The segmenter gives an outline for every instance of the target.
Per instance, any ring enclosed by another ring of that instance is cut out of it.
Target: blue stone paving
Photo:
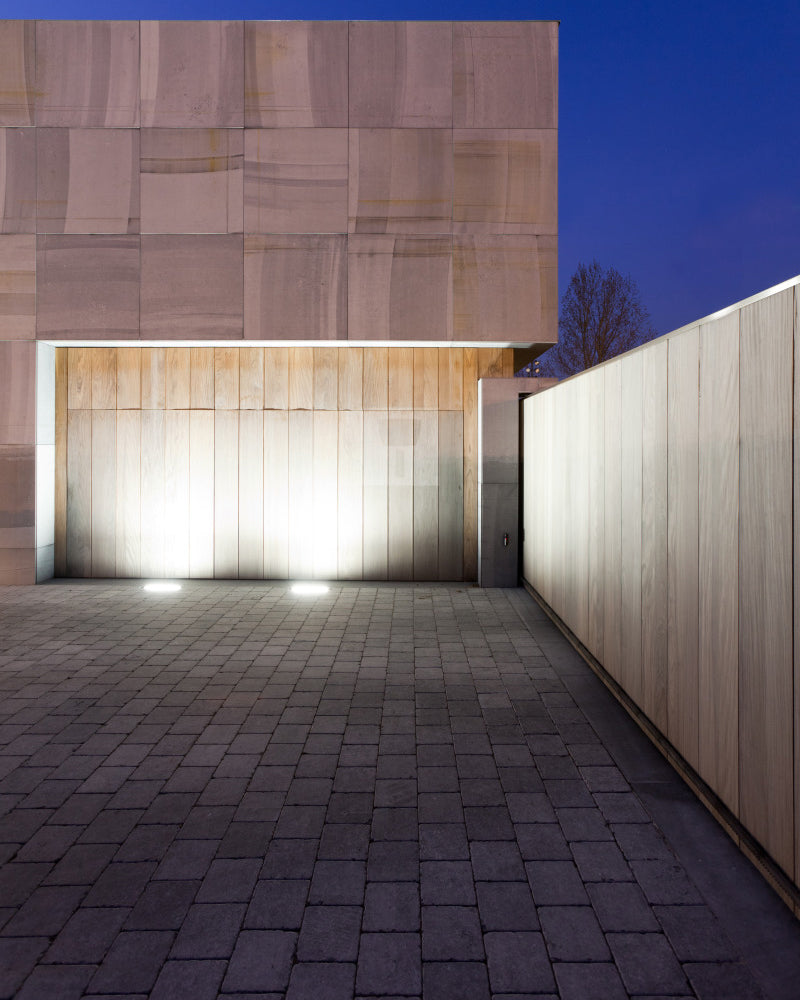
[[[800,925],[525,592],[452,585],[334,584],[326,596],[296,597],[285,583],[193,581],[175,595],[148,595],[137,581],[61,582],[0,591],[0,1000],[104,998],[299,1000],[410,1000],[618,1000],[663,997],[709,1000],[796,1000],[800,975]]]

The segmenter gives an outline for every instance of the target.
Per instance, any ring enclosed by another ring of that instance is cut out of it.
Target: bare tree
[[[596,260],[589,265],[579,264],[562,299],[559,323],[559,343],[542,355],[540,366],[541,374],[564,378],[582,371],[643,343],[656,335],[648,313],[641,303],[638,288],[631,277],[622,275],[612,267],[604,270]]]

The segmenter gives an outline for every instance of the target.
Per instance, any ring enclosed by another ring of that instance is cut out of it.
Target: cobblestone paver
[[[159,1000],[235,997],[333,1000],[374,997],[439,1000],[522,1000],[527,997],[596,1000],[636,997],[759,998],[759,988],[699,892],[566,686],[550,638],[545,650],[506,592],[459,586],[335,585],[325,597],[296,597],[282,584],[189,582],[177,596],[146,595],[135,582],[48,585],[0,592],[0,998],[150,997]]]

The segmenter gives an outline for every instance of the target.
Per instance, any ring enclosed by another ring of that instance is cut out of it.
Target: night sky
[[[344,6],[331,0],[225,4],[176,0],[9,2],[0,0],[1,17],[216,19],[560,19],[560,286],[562,294],[578,262],[597,260],[634,277],[657,331],[662,334],[800,273],[800,20],[796,0],[774,0],[758,5],[737,0],[605,3],[594,0],[506,1],[492,5],[469,0],[354,2]]]

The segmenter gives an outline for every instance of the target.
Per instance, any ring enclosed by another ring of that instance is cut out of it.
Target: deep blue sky
[[[578,262],[596,259],[634,277],[659,333],[664,333],[800,273],[800,21],[796,0],[772,0],[760,5],[734,0],[603,2],[599,0],[509,0],[493,5],[467,0],[353,2],[345,6],[328,0],[285,0],[281,3],[130,0],[71,0],[12,3],[0,0],[1,17],[216,19],[560,19],[560,285],[562,293]]]

